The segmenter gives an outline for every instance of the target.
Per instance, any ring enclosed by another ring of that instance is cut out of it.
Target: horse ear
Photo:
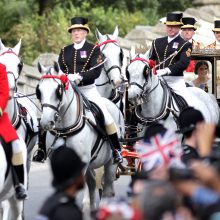
[[[4,44],[2,42],[0,38],[0,49],[2,52],[5,48]]]
[[[98,28],[96,28],[95,33],[96,37],[98,41],[101,41],[101,39],[103,35],[99,32]]]
[[[130,56],[131,60],[135,58],[136,54],[135,53],[135,48],[136,47],[132,46],[130,52]]]
[[[60,69],[58,64],[55,60],[54,65],[54,69],[58,74]]]
[[[46,72],[46,68],[42,65],[41,66],[40,62],[38,62],[38,71],[42,74]]]
[[[114,31],[112,35],[113,35],[114,39],[117,39],[119,32],[118,26],[116,26]]]
[[[21,39],[20,39],[16,46],[12,49],[14,53],[16,53],[18,55],[20,50],[21,44]]]

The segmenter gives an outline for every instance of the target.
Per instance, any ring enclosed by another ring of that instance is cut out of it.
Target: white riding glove
[[[78,85],[82,79],[82,77],[83,76],[79,75],[79,73],[75,73],[77,74],[68,74],[68,79],[71,81],[75,82],[76,85]]]
[[[170,74],[171,72],[169,68],[163,68],[165,69],[160,69],[156,71],[157,75],[157,76],[161,76]]]

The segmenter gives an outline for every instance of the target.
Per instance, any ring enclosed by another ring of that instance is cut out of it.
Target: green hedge
[[[128,11],[120,11],[110,7],[106,10],[102,7],[91,8],[89,3],[85,3],[78,7],[70,7],[70,9],[64,9],[57,7],[52,11],[48,11],[45,15],[41,16],[33,14],[22,19],[6,32],[2,34],[2,41],[8,46],[14,46],[21,37],[22,41],[22,46],[21,53],[24,63],[31,64],[36,57],[41,53],[50,52],[58,53],[63,46],[71,43],[70,36],[66,29],[70,24],[70,19],[75,16],[83,16],[89,18],[89,25],[92,33],[88,36],[91,42],[96,42],[94,31],[97,26],[99,31],[104,34],[113,32],[117,24],[119,28],[119,35],[123,37],[138,24],[146,25],[149,22],[142,12],[129,13]]]

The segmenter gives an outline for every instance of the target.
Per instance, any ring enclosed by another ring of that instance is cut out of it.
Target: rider
[[[181,18],[182,20],[182,13],[168,13],[167,16],[166,23],[165,21],[167,35],[166,37],[158,38],[153,41],[151,49],[149,58],[155,61],[157,65],[156,72],[158,76],[162,76],[167,83],[173,90],[175,92],[185,98],[190,99],[188,94],[183,76],[183,72],[187,67],[189,65],[192,48],[192,44],[182,39],[179,33],[182,25]]]
[[[189,42],[192,43],[192,50],[197,50],[201,48],[202,46],[202,44],[201,43],[194,40],[193,37],[195,34],[196,29],[197,31],[197,27],[195,25],[196,21],[195,18],[191,17],[183,17],[182,20],[183,26],[181,26],[181,36],[184,40]],[[191,60],[189,65],[185,71],[186,72],[194,72],[195,66],[195,60]]]
[[[211,49],[220,49],[220,20],[215,20],[214,25],[214,29],[212,30],[214,34],[216,40],[211,44],[206,47],[206,48]]]
[[[11,162],[13,166],[14,175],[14,179],[16,198],[20,200],[23,200],[27,198],[27,192],[26,187],[27,181],[26,158],[26,147],[23,141],[20,140],[16,132],[9,119],[8,114],[3,110],[6,108],[9,97],[9,86],[6,71],[6,67],[2,64],[0,62],[0,135],[5,143],[10,144],[11,144],[12,148],[12,158]]]
[[[121,149],[117,134],[117,130],[116,126],[112,117],[108,111],[99,93],[98,92],[94,83],[95,79],[100,76],[101,72],[102,65],[99,65],[102,61],[102,56],[101,56],[99,47],[88,42],[87,42],[86,38],[90,31],[87,22],[89,20],[82,17],[73,17],[71,20],[71,26],[67,29],[71,36],[73,43],[61,49],[58,62],[62,71],[67,74],[70,81],[74,81],[78,86],[79,90],[90,100],[97,104],[101,109],[104,114],[105,120],[106,131],[112,144],[112,147],[114,147],[113,154],[115,164],[116,163],[122,162],[122,157],[120,153]]]

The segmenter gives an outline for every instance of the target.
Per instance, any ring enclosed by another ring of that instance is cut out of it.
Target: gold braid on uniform
[[[170,66],[171,65],[173,60],[176,55],[177,57],[177,55],[188,42],[185,42],[177,52],[171,59],[170,62],[168,66]]]
[[[168,43],[164,51],[164,61],[166,60],[167,53],[168,45]],[[165,68],[165,64],[166,62],[163,62],[163,70]]]
[[[159,64],[161,63],[159,55],[156,48],[155,41],[157,40],[154,40],[153,45],[155,49],[156,54],[158,59],[158,64]],[[159,69],[160,69],[160,65],[159,65]]]
[[[66,74],[68,74],[69,70],[68,72],[68,68],[65,62],[64,57],[64,48],[66,47],[63,47],[62,50],[62,62],[65,67],[66,71]]]
[[[89,70],[85,70],[85,69],[87,65],[90,60],[95,48],[98,46],[96,45],[95,45],[92,50],[86,62],[83,67],[81,72],[86,72]]]
[[[77,54],[77,50],[75,48],[74,61],[74,74],[76,74],[76,62]]]

